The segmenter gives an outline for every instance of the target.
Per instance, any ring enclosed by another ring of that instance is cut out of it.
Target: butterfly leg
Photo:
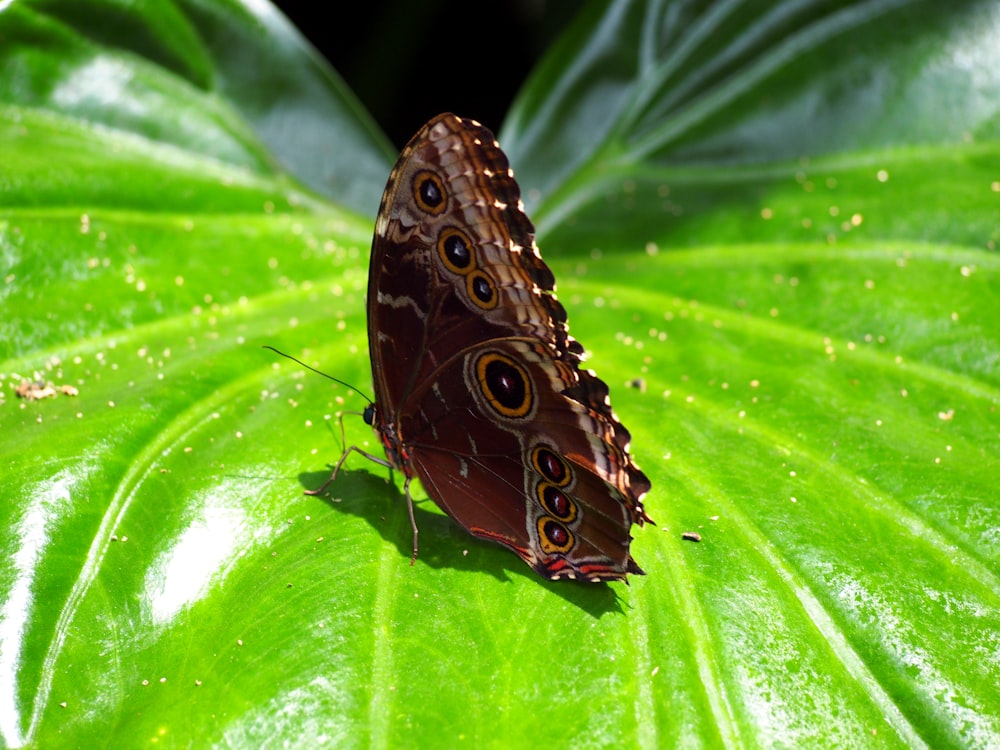
[[[355,452],[374,462],[387,467],[392,468],[391,464],[387,460],[374,455],[356,446],[353,445],[345,449],[335,466],[330,477],[319,487],[313,490],[306,490],[304,494],[313,496],[322,494],[326,489],[335,479],[341,467],[350,453]]]
[[[407,476],[404,482],[404,492],[406,497],[409,517],[413,534],[413,548],[410,566],[414,565],[418,555],[418,529],[414,515],[414,507],[411,495],[410,496],[409,485],[412,478]]]

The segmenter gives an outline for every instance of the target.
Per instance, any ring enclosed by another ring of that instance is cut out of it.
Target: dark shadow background
[[[581,7],[579,0],[388,0],[369,0],[338,6],[313,0],[274,0],[276,4],[337,71],[397,147],[401,148],[426,120],[445,110],[481,121],[492,130],[498,130],[511,102],[536,62]]]

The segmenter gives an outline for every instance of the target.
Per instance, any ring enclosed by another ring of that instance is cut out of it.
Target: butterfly
[[[409,486],[416,477],[432,500],[468,532],[511,549],[544,579],[627,580],[627,575],[645,573],[630,555],[630,526],[652,522],[641,503],[651,484],[629,455],[630,434],[611,411],[608,386],[581,365],[584,350],[568,333],[566,312],[555,296],[555,277],[541,258],[508,161],[489,129],[472,120],[445,113],[429,121],[406,145],[388,179],[375,225],[367,293],[367,320],[375,400],[363,413],[384,446],[386,460],[353,446],[346,449],[329,480],[353,451],[402,472],[417,555],[417,532]]]

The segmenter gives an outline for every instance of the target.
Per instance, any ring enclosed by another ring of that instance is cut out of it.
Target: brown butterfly
[[[387,462],[356,447],[346,449],[330,480],[352,450],[401,471],[412,523],[414,514],[408,486],[416,476],[437,505],[473,535],[508,546],[543,577],[625,581],[627,574],[644,574],[629,554],[631,524],[650,522],[641,501],[651,484],[628,454],[630,435],[611,410],[606,384],[580,365],[584,349],[568,334],[565,311],[554,295],[554,277],[540,256],[509,163],[490,131],[476,122],[445,113],[428,122],[405,147],[389,177],[378,214],[372,248],[367,301],[368,332],[376,400],[365,410],[365,421],[373,427],[384,445]],[[414,522],[414,560],[417,552],[417,530]]]

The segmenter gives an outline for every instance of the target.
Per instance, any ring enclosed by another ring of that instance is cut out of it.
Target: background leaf
[[[0,7],[0,198],[3,550],[0,583],[0,736],[6,746],[176,745],[579,746],[990,746],[1000,739],[998,628],[998,265],[998,9],[994,2],[773,3],[766,12],[727,3],[589,3],[530,78],[501,133],[573,323],[631,432],[636,456],[654,483],[646,504],[660,526],[637,531],[633,553],[649,575],[626,587],[541,582],[513,555],[469,538],[427,500],[417,504],[421,557],[409,567],[410,530],[401,494],[378,468],[353,461],[323,499],[301,495],[324,481],[341,447],[336,411],[361,408],[360,399],[260,350],[270,343],[355,384],[368,384],[363,296],[373,211],[392,157],[350,95],[276,13],[255,3],[32,2]],[[23,379],[77,387],[79,394],[26,402],[14,394]],[[378,449],[362,420],[346,416],[347,441]]]
[[[358,211],[367,212],[379,199],[387,170],[396,155],[339,78],[270,4],[231,0],[170,0],[141,6],[119,0],[34,0],[12,3],[4,11],[5,44],[0,52],[5,74],[0,82],[0,101],[109,128],[114,136],[136,135],[156,146],[176,146],[185,156],[204,158],[257,173],[276,173],[280,164],[307,186]],[[121,190],[114,205],[129,196]]]

